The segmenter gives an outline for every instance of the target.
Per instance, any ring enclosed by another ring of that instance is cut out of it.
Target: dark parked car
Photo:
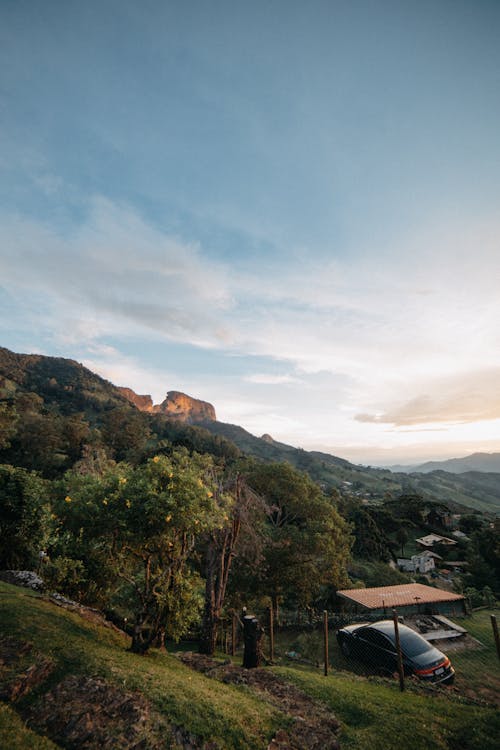
[[[387,673],[394,673],[397,669],[397,659],[394,622],[390,619],[377,622],[351,625],[338,630],[336,638],[345,657],[353,657]],[[449,684],[453,681],[455,672],[447,656],[433,646],[420,635],[407,626],[400,624],[398,628],[402,655],[403,667],[406,675],[414,675],[428,682]]]

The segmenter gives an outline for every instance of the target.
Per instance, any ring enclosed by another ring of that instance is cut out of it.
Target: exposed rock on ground
[[[44,591],[44,581],[33,571],[5,570],[0,572],[0,580],[10,584],[28,588],[37,591]]]

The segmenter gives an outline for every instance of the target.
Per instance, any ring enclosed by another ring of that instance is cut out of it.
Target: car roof
[[[395,629],[393,620],[383,620],[377,622],[363,625],[364,628],[370,628],[379,632],[387,636],[393,641],[395,640]],[[400,637],[404,638],[408,633],[425,641],[422,635],[413,629],[399,622],[398,627]]]

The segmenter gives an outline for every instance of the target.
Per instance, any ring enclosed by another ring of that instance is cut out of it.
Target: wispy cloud
[[[245,376],[244,380],[247,382],[262,385],[272,385],[295,384],[303,382],[298,378],[287,374],[283,375],[275,375],[263,373],[257,373],[251,375]]]
[[[134,211],[101,198],[94,198],[84,223],[68,231],[22,217],[4,217],[0,229],[1,254],[0,267],[3,283],[28,293],[32,291],[47,297],[53,310],[54,331],[66,338],[73,329],[78,339],[85,337],[91,341],[104,334],[139,334],[144,331],[172,340],[185,340],[201,346],[211,346],[231,336],[220,314],[231,304],[224,269],[205,261],[196,246],[182,242],[149,225]]]
[[[465,375],[427,383],[426,391],[401,404],[397,405],[380,414],[359,414],[355,417],[357,421],[366,423],[387,424],[402,426],[429,424],[442,422],[449,423],[469,423],[500,418],[500,368],[483,371],[474,371]]]
[[[398,245],[406,243],[404,254],[388,249],[384,255],[349,257],[317,265],[295,252],[287,264],[253,271],[245,264],[214,262],[204,248],[162,231],[129,207],[96,196],[82,221],[70,229],[17,216],[4,216],[0,228],[0,270],[2,281],[18,304],[19,316],[47,329],[62,347],[77,348],[86,363],[113,381],[159,397],[183,376],[167,366],[165,374],[120,354],[120,342],[176,343],[211,349],[221,357],[221,373],[225,355],[246,357],[246,374],[237,379],[245,388],[245,398],[213,386],[226,417],[261,432],[280,430],[281,440],[328,440],[333,431],[356,441],[372,430],[370,440],[385,439],[388,424],[398,428],[490,421],[500,417],[499,379],[500,352],[498,280],[500,276],[500,229],[495,221],[480,223],[466,232],[461,224],[442,232],[431,228],[419,238],[400,237]],[[201,371],[197,379],[185,375],[186,385],[202,397],[205,378]],[[296,389],[291,406],[276,385]],[[98,349],[112,339],[115,350]],[[267,372],[261,358],[274,365]],[[473,252],[480,246],[480,263]]]

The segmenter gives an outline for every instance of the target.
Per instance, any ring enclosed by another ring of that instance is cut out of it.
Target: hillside
[[[0,346],[0,399],[5,400],[11,398],[18,392],[35,393],[42,398],[46,407],[59,413],[64,416],[82,412],[92,421],[97,414],[114,407],[128,405],[128,401],[115,386],[75,361],[69,359],[30,354],[16,354]]]
[[[328,491],[335,489],[342,494],[377,500],[389,495],[395,497],[404,492],[423,493],[431,500],[448,502],[459,511],[463,506],[484,512],[498,514],[500,510],[500,473],[479,473],[453,474],[441,471],[428,473],[394,473],[389,470],[355,465],[332,455],[315,451],[310,452],[272,440],[269,436],[256,437],[241,427],[215,421],[215,411],[211,405],[171,391],[163,404],[155,408],[148,396],[138,396],[128,389],[115,386],[73,360],[36,355],[16,354],[0,347],[0,408],[0,426],[4,425],[4,435],[12,431],[10,448],[3,446],[0,438],[0,461],[39,470],[50,478],[62,473],[79,459],[85,444],[99,442],[118,460],[135,461],[165,439],[204,452],[233,459],[240,453],[265,461],[286,461],[308,474]]]
[[[447,503],[459,512],[465,507],[488,513],[500,514],[500,473],[490,473],[470,472],[458,475],[442,471],[429,474],[418,474],[394,473],[387,469],[359,466],[329,454],[315,451],[310,452],[264,438],[255,437],[239,426],[216,422],[204,422],[203,427],[213,434],[224,437],[232,442],[244,453],[265,461],[288,461],[297,468],[308,473],[314,480],[320,482],[327,489],[335,488],[342,493],[374,499],[381,499],[388,494],[395,497],[402,493],[420,493],[434,501]]]
[[[263,750],[268,747],[299,750],[334,750],[339,728],[341,748],[399,750],[455,750],[459,747],[471,750],[494,750],[499,720],[495,708],[465,703],[454,691],[425,695],[411,689],[401,695],[395,680],[371,680],[336,670],[325,680],[320,670],[289,667],[252,670],[250,683],[241,670],[234,668],[234,680],[225,684],[210,667],[206,674],[185,665],[172,653],[153,652],[145,658],[126,651],[127,638],[92,612],[68,611],[36,593],[0,583],[0,644],[2,659],[0,688],[4,704],[0,714],[0,746],[14,750],[24,748],[108,748],[156,750],[169,747],[214,750]]]
[[[456,458],[440,461],[430,461],[420,465],[406,466],[397,466],[389,467],[392,471],[408,473],[428,473],[436,471],[443,471],[455,474],[459,474],[467,472],[475,472],[500,473],[500,453],[475,453],[462,458]]]

